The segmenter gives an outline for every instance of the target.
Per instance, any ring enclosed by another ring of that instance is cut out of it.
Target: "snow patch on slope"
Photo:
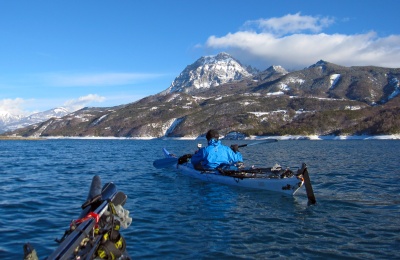
[[[109,114],[106,114],[102,116],[93,122],[91,125],[92,126],[98,125],[102,120],[106,118]]]
[[[393,87],[395,88],[393,92],[389,95],[388,100],[390,100],[394,98],[395,97],[400,94],[399,80],[396,78],[392,78],[389,83],[395,86]]]
[[[183,118],[176,118],[169,120],[164,126],[163,124],[162,131],[165,133],[164,136],[168,136],[183,120]]]
[[[337,83],[339,80],[341,76],[340,74],[332,74],[330,77],[330,85],[329,90],[331,90],[335,88]]]
[[[284,95],[285,93],[281,91],[279,91],[277,92],[267,93],[267,96],[271,96]]]

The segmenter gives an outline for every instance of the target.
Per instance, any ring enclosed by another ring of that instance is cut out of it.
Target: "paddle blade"
[[[156,168],[166,168],[174,166],[178,162],[178,158],[174,158],[170,157],[172,158],[165,158],[156,160],[153,162],[153,166]]]
[[[302,173],[304,180],[304,184],[306,189],[306,193],[308,198],[308,204],[316,204],[316,200],[313,189],[311,183],[307,167],[305,163],[304,164],[303,162],[302,167],[300,170]]]

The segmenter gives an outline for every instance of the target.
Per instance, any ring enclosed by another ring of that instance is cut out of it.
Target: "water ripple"
[[[131,257],[139,259],[262,259],[271,258],[387,259],[398,259],[400,240],[400,175],[397,155],[400,145],[399,141],[285,141],[259,146],[250,146],[241,149],[247,165],[272,165],[277,162],[286,167],[299,167],[303,161],[308,165],[317,199],[317,205],[308,207],[305,191],[301,190],[295,197],[274,193],[208,183],[182,176],[170,170],[153,169],[152,162],[162,156],[161,147],[168,147],[173,152],[183,154],[195,151],[197,141],[48,140],[39,142],[13,141],[0,141],[0,212],[3,217],[0,221],[0,259],[22,259],[22,245],[27,242],[33,243],[42,259],[49,254],[58,246],[53,239],[61,237],[72,219],[77,218],[93,175],[100,175],[104,183],[111,181],[129,196],[125,206],[131,213],[133,220],[132,226],[123,232]]]

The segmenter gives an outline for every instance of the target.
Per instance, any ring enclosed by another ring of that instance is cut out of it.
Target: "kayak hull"
[[[189,162],[181,164],[175,163],[171,165],[171,166],[184,175],[199,179],[203,181],[208,182],[216,183],[233,186],[264,190],[279,192],[290,195],[294,195],[303,185],[304,181],[301,175],[298,176],[294,175],[290,177],[279,178],[259,177],[261,176],[253,177],[248,177],[246,176],[242,177],[222,175],[217,171],[200,171],[193,168],[192,164]],[[167,159],[173,157],[164,147],[164,153]]]
[[[204,181],[234,186],[247,188],[267,190],[271,191],[280,192],[292,195],[296,193],[299,188],[303,185],[303,181],[295,177],[278,179],[262,178],[244,178],[221,175],[215,172],[202,172],[198,171],[193,168],[188,164],[178,165],[177,168],[182,174],[199,179]]]

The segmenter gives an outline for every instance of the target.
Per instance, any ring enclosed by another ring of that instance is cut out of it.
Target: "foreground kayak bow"
[[[107,183],[102,189],[100,177],[96,175],[93,178],[87,200],[82,206],[82,210],[79,219],[72,221],[69,228],[61,239],[56,241],[61,245],[46,259],[131,259],[126,251],[126,243],[119,231],[121,227],[126,228],[130,226],[132,220],[129,216],[129,212],[122,207],[125,204],[127,197],[123,192],[118,191],[114,183]],[[24,246],[24,259],[37,259],[36,252],[29,243]]]

